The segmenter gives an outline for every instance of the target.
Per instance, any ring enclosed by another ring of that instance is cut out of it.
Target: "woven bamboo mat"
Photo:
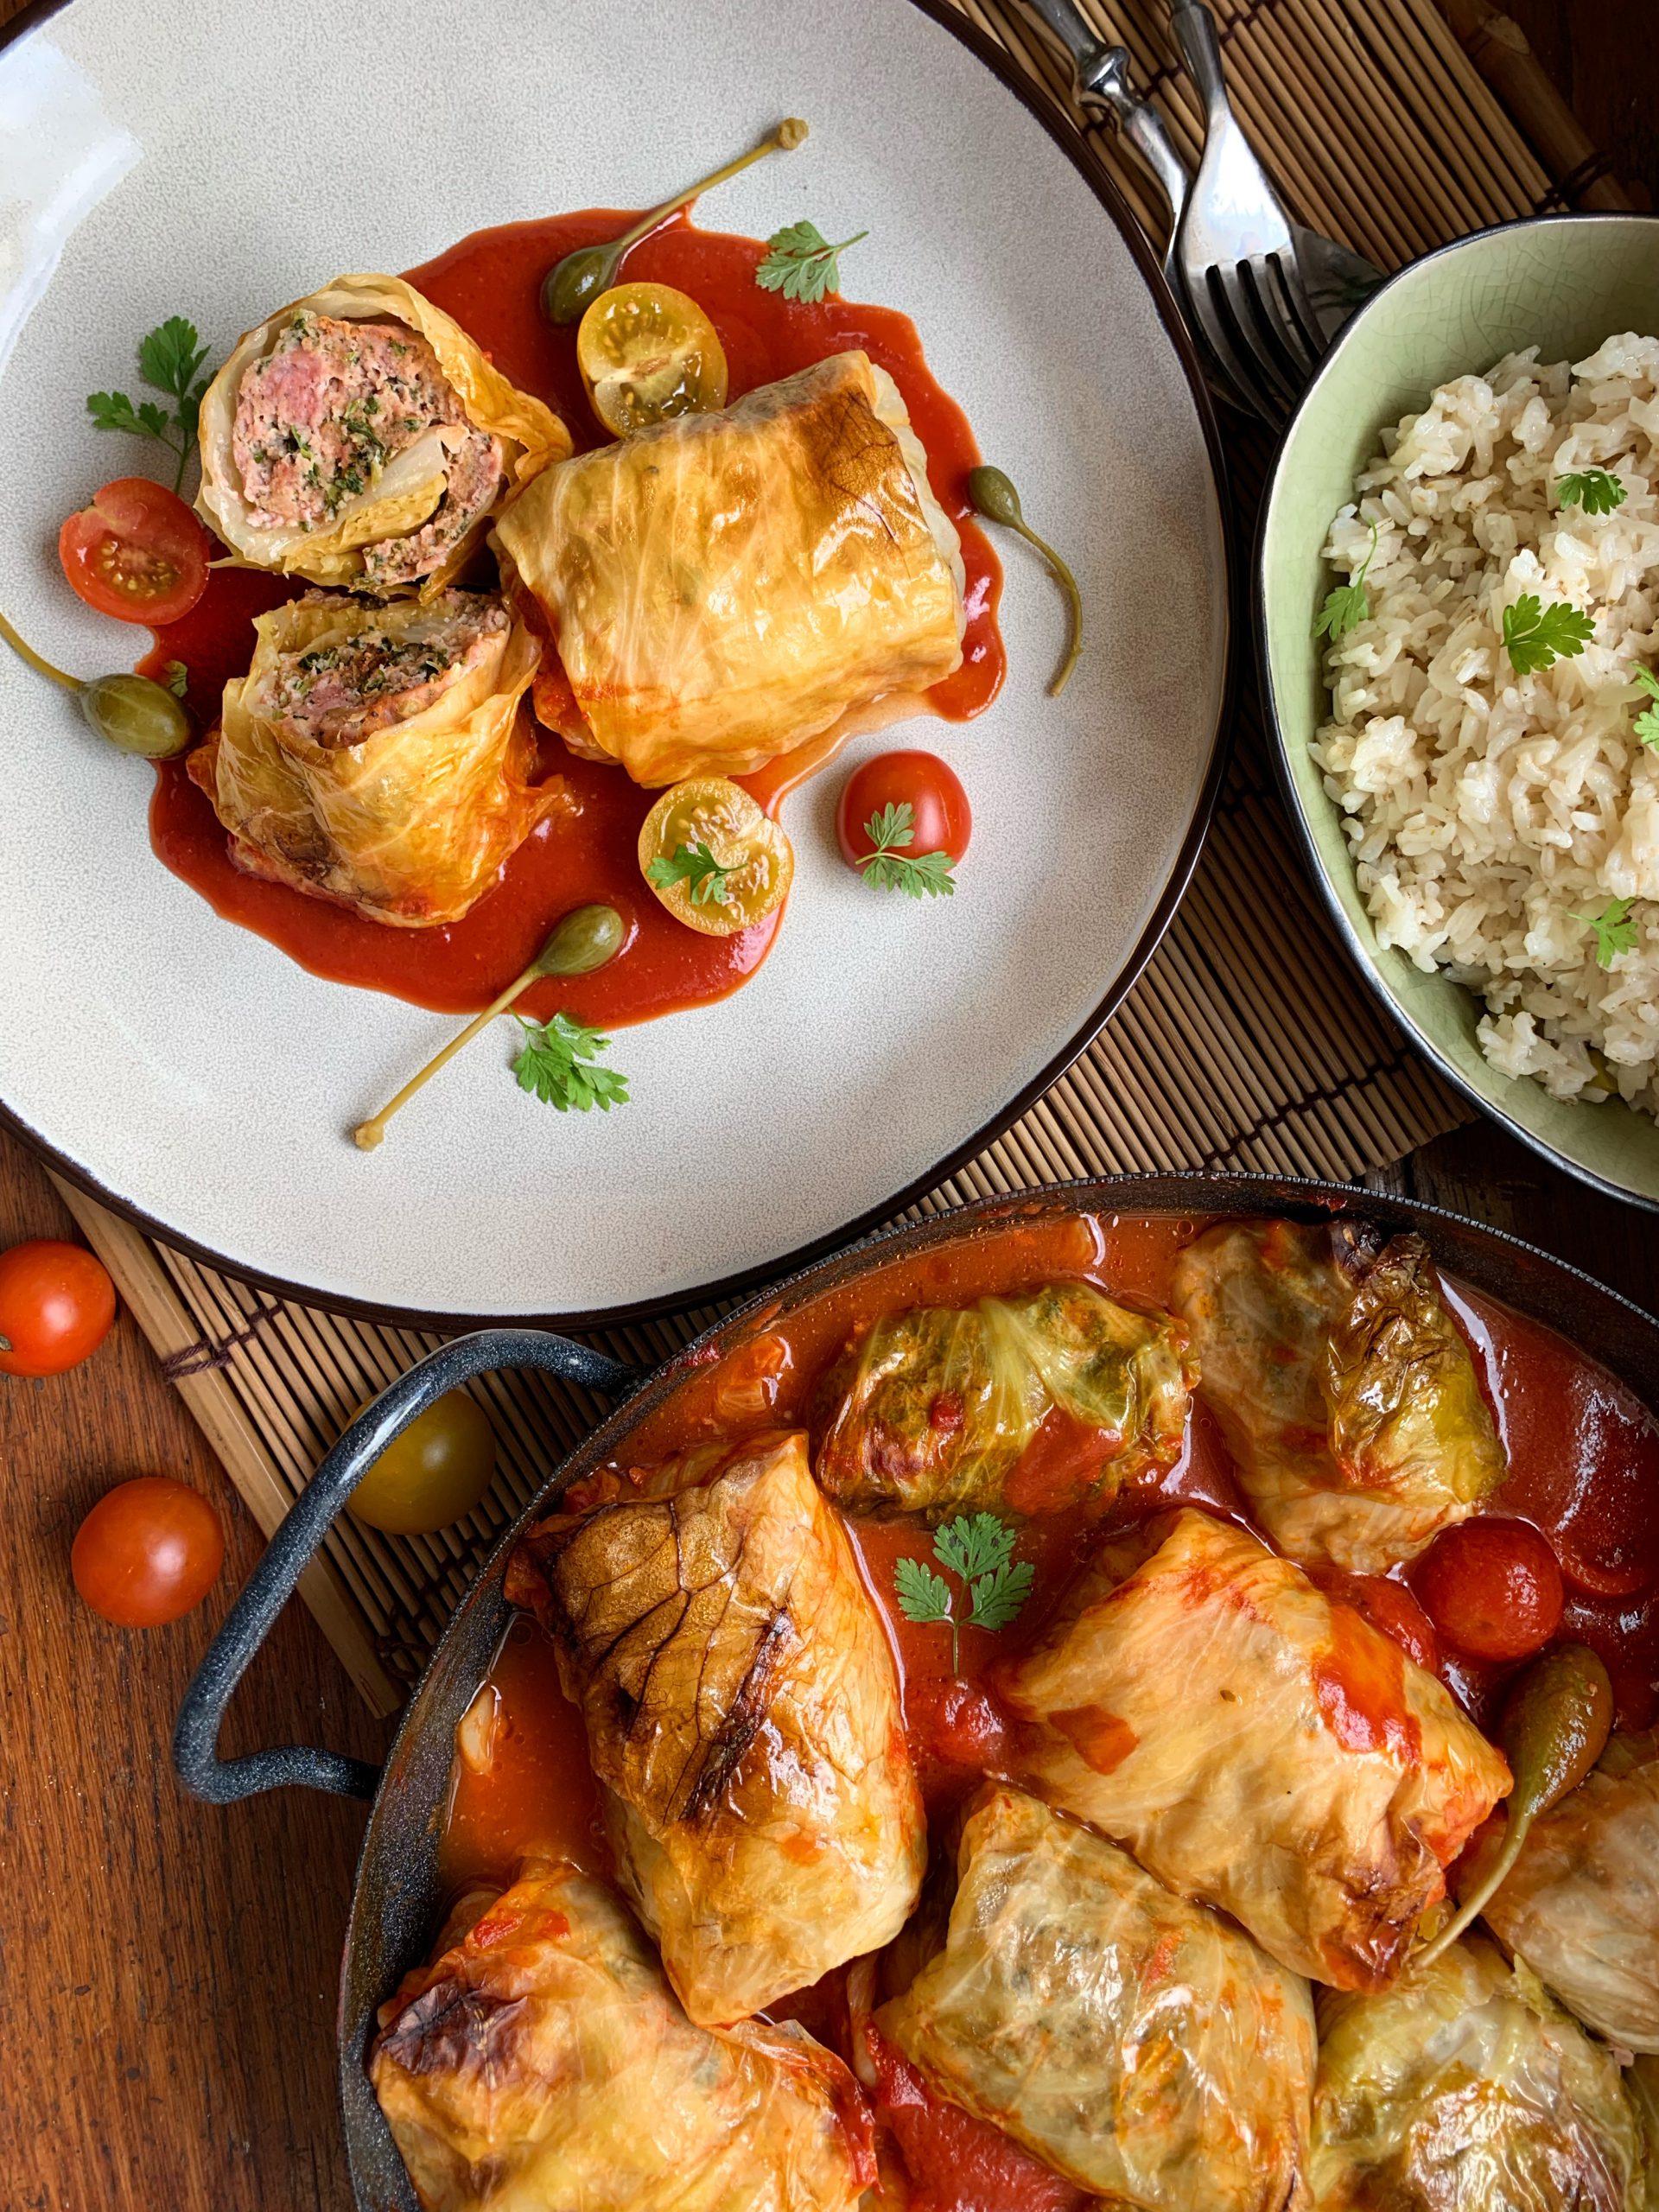
[[[1091,1173],[1222,1166],[1348,1179],[1396,1159],[1467,1116],[1459,1103],[1388,1027],[1335,946],[1272,788],[1253,688],[1246,683],[1233,760],[1210,841],[1189,894],[1156,957],[1105,1033],[1022,1120],[914,1210],[933,1212],[968,1198]],[[1547,204],[1550,181],[1427,0],[1215,0],[1234,99],[1300,217],[1390,267],[1444,239]],[[60,1186],[248,1505],[269,1532],[351,1414],[438,1339],[281,1301],[145,1237],[67,1186]],[[493,1491],[471,1519],[429,1539],[388,1539],[342,1519],[301,1588],[371,1707],[388,1713],[401,1701],[484,1550],[601,1410],[580,1391],[515,1373],[476,1386],[499,1438]],[[1156,98],[1183,152],[1196,164],[1201,137],[1197,103],[1178,69],[1161,0],[1080,0],[1100,32],[1130,48],[1137,87]],[[1065,110],[1070,69],[1019,0],[959,0],[963,10]],[[706,1308],[610,1333],[600,1340],[618,1356],[650,1366],[714,1318]],[[1258,432],[1224,414],[1243,548],[1268,457]],[[1154,237],[1159,209],[1147,181],[1108,129],[1086,134]]]

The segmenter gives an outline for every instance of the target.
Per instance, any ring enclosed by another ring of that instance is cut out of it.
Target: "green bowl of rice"
[[[1659,1209],[1659,216],[1563,214],[1511,225],[1460,240],[1401,271],[1355,315],[1325,359],[1291,423],[1263,505],[1256,560],[1258,646],[1282,780],[1339,933],[1400,1024],[1456,1087],[1543,1155],[1599,1188]]]

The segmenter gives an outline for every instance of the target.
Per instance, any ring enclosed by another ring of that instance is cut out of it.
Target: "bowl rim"
[[[1645,1211],[1659,1213],[1659,1194],[1650,1195],[1610,1179],[1559,1149],[1479,1089],[1409,1016],[1385,982],[1375,961],[1357,934],[1323,861],[1292,771],[1290,747],[1282,721],[1268,635],[1266,581],[1267,547],[1292,442],[1310,404],[1360,327],[1390,295],[1422,268],[1504,232],[1542,228],[1643,225],[1659,232],[1659,212],[1566,210],[1518,218],[1466,233],[1414,258],[1389,275],[1344,324],[1300,396],[1277,443],[1258,512],[1249,556],[1250,624],[1273,769],[1308,871],[1335,925],[1338,943],[1389,1021],[1454,1090],[1538,1156],[1583,1185]]]

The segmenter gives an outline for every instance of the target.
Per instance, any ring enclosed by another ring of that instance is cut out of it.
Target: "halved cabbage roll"
[[[893,1655],[842,1527],[812,1480],[803,1435],[776,1433],[695,1465],[701,1480],[670,1497],[599,1504],[585,1514],[554,1516],[529,1530],[508,1569],[508,1598],[535,1611],[557,1639],[562,1680],[582,1711],[621,1883],[660,1944],[669,1976],[692,2019],[715,2025],[751,2013],[896,1936],[917,1899],[926,1863],[925,1819],[906,1744]]]
[[[1532,1827],[1513,1871],[1485,1907],[1483,1916],[1507,1949],[1519,1955],[1579,2018],[1617,2044],[1634,2051],[1659,2054],[1659,1755],[1625,1767],[1616,1738],[1603,1764]]]
[[[1334,1602],[1246,1531],[1186,1509],[1102,1548],[1031,1650],[993,1671],[997,1688],[1020,1720],[1017,1770],[1040,1795],[1121,1841],[1173,1890],[1230,1911],[1267,1951],[1294,1971],[1342,1987],[1376,1988],[1393,1979],[1422,1912],[1445,1894],[1444,1870],[1510,1784],[1507,1764],[1464,1717],[1443,1686],[1346,1605]]]
[[[825,1491],[849,1511],[924,1511],[935,1519],[966,1507],[1037,1515],[1114,1492],[1119,1483],[1152,1466],[1171,1466],[1181,1452],[1193,1369],[1185,1357],[1185,1330],[1168,1314],[1133,1311],[1082,1282],[1058,1282],[1015,1300],[986,1297],[969,1308],[912,1308],[879,1319],[831,1373],[824,1391],[829,1421],[817,1462]]]
[[[1615,2058],[1586,2035],[1522,1966],[1512,1971],[1492,1944],[1475,1937],[1456,1944],[1427,1968],[1410,1967],[1391,1991],[1380,1996],[1321,1995],[1311,2172],[1318,2212],[1645,2212],[1639,2132]]]
[[[1138,2212],[1287,2212],[1311,2204],[1304,2177],[1315,2047],[1308,1986],[1273,1962],[1230,1923],[1170,1893],[1122,1850],[1020,1790],[995,1783],[983,1788],[969,1811],[957,1853],[958,1883],[944,1942],[906,1993],[876,2013],[876,2027],[948,2097],[1014,2137],[1079,2187]]]
[[[582,456],[539,479],[499,519],[493,542],[539,608],[569,685],[537,685],[537,712],[581,751],[616,759],[641,785],[667,785],[695,774],[741,774],[821,734],[879,699],[917,712],[922,692],[960,665],[964,617],[960,541],[929,486],[925,459],[896,385],[861,352],[846,352],[747,395],[721,413],[686,415]]]
[[[1332,1564],[1357,1574],[1378,1574],[1417,1555],[1440,1529],[1465,1518],[1503,1480],[1507,1462],[1466,1344],[1446,1309],[1427,1245],[1413,1234],[1387,1241],[1364,1224],[1225,1223],[1200,1236],[1182,1255],[1175,1274],[1174,1300],[1191,1330],[1203,1399],[1217,1413],[1253,1514],[1281,1549],[1305,1564]]]
[[[202,481],[197,507],[242,564],[385,594],[435,591],[457,573],[504,499],[572,449],[565,426],[540,400],[515,390],[454,321],[401,279],[379,274],[350,275],[277,312],[242,338],[204,395],[199,419]]]
[[[581,2212],[848,2212],[875,2175],[868,2113],[847,2068],[793,2024],[745,2023],[717,2034],[688,2021],[634,1922],[611,1891],[563,1862],[531,1863],[505,1893],[474,1892],[447,1930],[433,1964],[411,1974],[382,2012],[368,2072],[425,2212],[531,2212],[531,2208],[581,2207]]]
[[[519,706],[539,657],[537,643],[494,597],[448,591],[432,600],[376,606],[353,597],[311,593],[257,619],[257,642],[249,675],[226,685],[220,728],[189,757],[188,772],[207,794],[243,868],[397,927],[425,927],[456,920],[467,912],[539,820],[571,803],[557,779],[532,785],[537,746]]]

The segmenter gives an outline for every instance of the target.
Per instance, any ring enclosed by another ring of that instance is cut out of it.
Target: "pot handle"
[[[486,1330],[454,1339],[428,1355],[397,1380],[342,1432],[275,1532],[193,1678],[180,1707],[173,1743],[174,1768],[187,1790],[209,1802],[225,1804],[276,1788],[297,1784],[365,1800],[374,1796],[380,1770],[357,1759],[308,1746],[283,1745],[223,1762],[217,1757],[217,1738],[229,1700],[335,1516],[368,1469],[398,1434],[441,1395],[472,1376],[501,1369],[534,1366],[614,1398],[630,1393],[643,1378],[636,1369],[557,1335],[533,1330]]]

